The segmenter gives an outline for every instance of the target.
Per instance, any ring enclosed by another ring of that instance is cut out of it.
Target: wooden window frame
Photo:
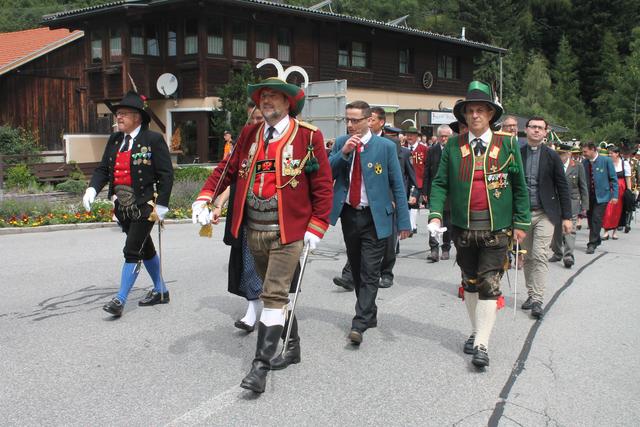
[[[341,68],[356,70],[371,70],[371,46],[370,42],[368,42],[357,40],[338,40],[338,57],[337,59],[338,67]],[[365,65],[363,66],[358,66],[354,65],[354,43],[359,43],[363,45],[365,50],[364,51],[365,57],[364,55]],[[341,46],[345,44],[348,46],[347,54],[348,64],[346,65],[340,63],[341,50]]]
[[[437,58],[437,76],[438,80],[460,81],[460,57],[442,54],[439,54]]]

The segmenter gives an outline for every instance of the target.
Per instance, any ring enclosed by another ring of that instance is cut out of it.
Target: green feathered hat
[[[302,88],[276,77],[270,77],[257,84],[249,84],[247,89],[249,97],[254,101],[256,105],[260,106],[260,95],[262,91],[267,88],[281,92],[287,97],[290,105],[290,112],[294,115],[299,114],[302,110],[305,100],[305,94]]]
[[[466,105],[473,102],[485,102],[492,106],[496,111],[493,117],[490,121],[490,126],[492,126],[501,116],[503,112],[503,107],[495,101],[492,96],[493,92],[490,85],[484,82],[478,81],[472,81],[468,87],[467,94],[465,100],[459,102],[454,106],[453,111],[454,115],[460,123],[467,125],[463,112]]]

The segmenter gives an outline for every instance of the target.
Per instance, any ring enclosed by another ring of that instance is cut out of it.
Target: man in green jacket
[[[455,105],[454,114],[459,122],[468,126],[469,131],[449,140],[442,154],[440,166],[431,190],[431,209],[428,228],[431,234],[440,233],[445,199],[449,199],[451,210],[452,237],[456,248],[456,260],[461,269],[464,298],[472,327],[472,333],[465,343],[464,352],[473,355],[472,363],[478,367],[489,366],[488,347],[489,338],[495,322],[497,310],[504,304],[500,288],[500,281],[504,272],[510,238],[522,242],[530,225],[529,199],[517,140],[510,133],[492,132],[491,127],[499,118],[503,111],[502,107],[493,101],[490,85],[474,80],[469,86],[466,99]]]

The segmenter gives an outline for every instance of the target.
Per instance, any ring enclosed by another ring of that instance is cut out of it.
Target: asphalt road
[[[640,271],[640,227],[600,247],[594,256],[584,254],[587,230],[579,231],[576,265],[570,270],[551,264],[544,320],[537,322],[519,308],[513,312],[513,295],[505,277],[503,284],[507,307],[500,311],[489,349],[492,365],[484,372],[477,372],[461,349],[470,329],[464,305],[456,296],[460,270],[450,261],[429,264],[425,261],[427,241],[424,224],[416,237],[402,241],[394,287],[379,292],[379,327],[366,332],[360,349],[352,347],[346,340],[356,296],[333,285],[330,279],[341,270],[345,257],[340,228],[331,228],[320,247],[310,256],[298,309],[302,342],[302,363],[268,375],[267,391],[259,397],[238,387],[249,369],[257,336],[234,329],[233,320],[244,315],[245,301],[226,292],[227,247],[221,243],[222,226],[217,228],[213,239],[199,238],[192,224],[171,224],[163,234],[164,274],[171,292],[171,304],[139,309],[137,302],[152,282],[142,271],[122,318],[114,321],[100,308],[118,289],[123,236],[115,227],[0,236],[0,290],[0,426],[62,425],[71,426],[105,425],[148,426],[170,425],[263,426],[381,425],[400,426],[492,426],[640,426],[640,342],[637,331],[640,320],[638,278]],[[526,295],[523,274],[519,277],[517,299],[520,304]]]

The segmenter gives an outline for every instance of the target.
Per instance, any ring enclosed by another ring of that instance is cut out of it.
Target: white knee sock
[[[285,322],[285,310],[281,309],[264,308],[261,315],[260,320],[265,326],[269,327],[279,325],[283,326]]]
[[[248,302],[247,310],[245,316],[240,320],[249,325],[254,325],[258,317],[258,314],[260,310],[262,303],[260,299],[250,300]]]
[[[477,303],[476,315],[477,313],[477,333],[475,339],[475,346],[484,345],[488,350],[489,339],[496,319],[497,311],[497,304],[495,300],[479,300]]]
[[[410,221],[412,229],[412,230],[417,228],[417,218],[418,210],[416,209],[410,209]]]
[[[464,291],[464,299],[467,310],[472,328],[472,334],[476,335],[478,331],[477,326],[477,318],[476,309],[478,301],[478,292],[468,292]]]

